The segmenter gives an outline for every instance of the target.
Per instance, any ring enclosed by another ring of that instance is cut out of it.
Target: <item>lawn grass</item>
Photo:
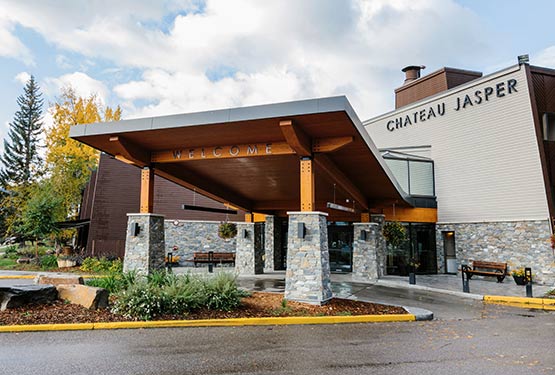
[[[5,258],[0,258],[0,268],[3,269],[13,269],[17,267],[17,263],[15,259]]]

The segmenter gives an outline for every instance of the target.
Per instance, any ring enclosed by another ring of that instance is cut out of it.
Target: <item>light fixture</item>
[[[361,230],[360,235],[360,240],[362,241],[366,241],[367,239],[367,234],[366,230]]]
[[[139,224],[140,223],[133,222],[131,228],[131,236],[135,237],[139,234],[141,230]]]
[[[305,224],[301,222],[299,222],[298,225],[298,238],[304,238],[306,234],[306,231]]]

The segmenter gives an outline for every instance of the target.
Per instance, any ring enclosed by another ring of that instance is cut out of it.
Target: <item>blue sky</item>
[[[0,0],[0,136],[4,136],[17,108],[16,101],[29,74],[33,74],[41,87],[47,107],[54,102],[62,87],[70,84],[82,96],[96,93],[103,104],[122,107],[125,118],[177,113],[343,94],[347,95],[362,120],[393,108],[393,89],[403,82],[402,67],[415,64],[427,66],[425,74],[445,66],[476,70],[488,73],[516,63],[516,55],[529,53],[533,64],[555,68],[555,34],[550,28],[555,10],[555,2],[548,0],[519,1],[515,0],[328,0],[172,0],[158,1],[142,0],[98,1],[68,0],[19,1]],[[47,127],[52,121],[46,116]]]

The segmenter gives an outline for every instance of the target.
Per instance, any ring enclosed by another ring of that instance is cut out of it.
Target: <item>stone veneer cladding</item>
[[[289,219],[287,261],[285,299],[318,304],[323,304],[332,298],[330,276],[326,213],[318,212],[288,212]],[[299,238],[298,223],[304,223],[306,233],[304,238]]]
[[[171,252],[181,257],[180,262],[183,265],[191,265],[187,260],[193,260],[193,252],[206,252],[210,251],[219,252],[235,252],[237,247],[236,242],[236,238],[228,239],[223,239],[219,237],[218,232],[220,222],[181,220],[166,220],[164,224],[166,244],[165,249],[166,253]],[[173,246],[177,246],[178,250],[173,252]]]
[[[378,224],[378,226],[376,229],[376,256],[378,269],[378,277],[383,277],[386,273],[386,241],[382,233],[383,228],[385,221],[385,215],[381,214],[371,214],[371,222]]]
[[[263,273],[263,262],[262,258],[264,249],[262,244],[255,246],[256,238],[255,233],[256,223],[237,223],[237,229],[238,231],[237,238],[235,270],[238,275],[251,275]],[[260,230],[262,229],[259,225]]]
[[[275,216],[267,215],[265,219],[265,238],[264,265],[264,272],[270,272],[274,271],[274,259],[276,252],[276,246],[278,243],[276,240],[276,233],[278,228]]]
[[[376,245],[377,247],[377,232],[379,228],[379,224],[375,223],[353,223],[353,255],[352,274],[353,280],[360,281],[376,281],[378,278],[378,267]],[[366,239],[361,239],[362,230],[366,232]]]
[[[438,252],[438,269],[440,273],[445,272],[445,263],[443,247],[443,237],[442,232],[454,230],[457,261],[458,269],[462,263],[470,264],[472,260],[478,260],[502,262],[508,262],[509,270],[521,267],[531,267],[537,283],[555,284],[555,259],[550,244],[550,232],[549,221],[545,220],[535,221],[516,221],[477,223],[436,224],[436,240]]]
[[[140,274],[148,274],[153,270],[164,268],[165,265],[164,260],[165,235],[164,226],[164,216],[152,214],[128,214],[127,236],[125,245],[124,272],[132,271],[136,271]],[[134,236],[132,230],[135,223],[139,225],[140,231],[137,236]]]

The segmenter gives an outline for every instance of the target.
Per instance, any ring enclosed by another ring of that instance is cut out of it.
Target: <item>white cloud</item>
[[[137,67],[144,71],[141,79],[116,86],[113,91],[124,101],[125,116],[138,116],[210,109],[331,95],[347,94],[360,116],[364,118],[391,108],[393,104],[393,89],[404,81],[400,68],[410,64],[425,64],[432,70],[455,62],[461,67],[487,55],[488,47],[484,41],[484,29],[475,15],[451,0],[353,0],[349,1],[293,0],[207,0],[202,12],[195,12],[195,1],[166,1],[162,4],[145,0],[122,0],[106,6],[104,2],[45,1],[32,3],[13,0],[4,3],[12,18],[22,25],[38,32],[49,42],[63,50],[80,53],[92,60],[102,58],[113,62],[117,67]],[[108,94],[105,85],[82,73],[74,73],[52,81],[54,86],[65,77],[74,84],[93,89],[105,98]],[[224,66],[231,72],[220,79],[211,81],[205,72],[224,70]],[[168,27],[160,27],[163,16],[182,10]]]
[[[30,50],[13,34],[14,23],[4,19],[0,14],[0,56],[18,59],[30,66],[35,64]]]
[[[109,90],[103,82],[96,80],[84,73],[80,72],[73,72],[75,73],[66,74],[56,78],[46,78],[45,82],[42,86],[43,91],[48,95],[52,97],[58,95],[63,87],[70,86],[74,89],[77,95],[83,97],[88,97],[96,94],[102,105],[106,104],[109,94]]]
[[[25,72],[20,72],[13,78],[17,81],[24,85],[29,81],[31,77],[29,73]]]
[[[555,68],[555,46],[551,46],[544,49],[538,53],[533,56],[532,55],[531,62],[532,64],[542,66],[553,68]]]

